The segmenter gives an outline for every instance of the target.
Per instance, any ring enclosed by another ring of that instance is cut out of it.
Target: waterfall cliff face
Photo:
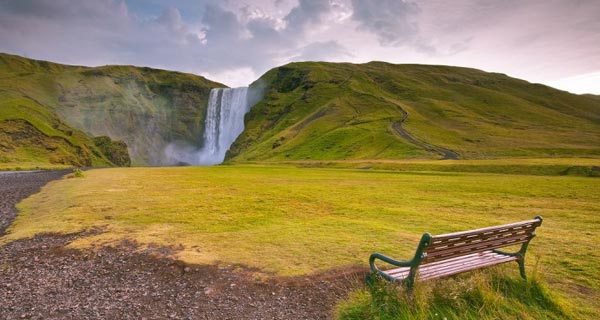
[[[244,128],[244,116],[247,112],[249,108],[247,100],[247,96],[248,88],[242,87],[240,88],[224,88],[212,89],[210,93],[205,124],[204,143],[204,147],[199,151],[198,155],[197,164],[206,165],[218,164],[224,160],[225,154],[233,142],[242,132]]]

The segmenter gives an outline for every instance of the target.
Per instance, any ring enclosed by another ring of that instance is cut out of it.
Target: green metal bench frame
[[[530,241],[535,235],[535,229],[540,226],[543,220],[542,216],[538,216],[534,219],[510,224],[460,232],[433,236],[429,233],[423,233],[414,256],[411,260],[402,261],[391,258],[379,253],[374,253],[370,256],[369,261],[371,272],[367,277],[367,282],[370,286],[375,275],[389,281],[406,284],[410,290],[413,286],[418,277],[420,267],[429,266],[433,271],[425,278],[432,279],[469,271],[510,261],[516,261],[519,266],[521,277],[526,280],[525,265],[525,255]],[[485,254],[500,257],[497,261],[480,267],[469,265],[469,262],[476,261],[476,254]],[[398,268],[390,270],[397,270],[398,277],[388,270],[384,271],[378,268],[374,261],[380,260]],[[451,261],[457,267],[450,271],[446,270],[439,276],[435,276],[435,268],[441,269],[449,267],[444,265],[445,261]],[[507,252],[499,250],[499,248],[521,244],[521,248],[516,252]],[[432,258],[427,255],[433,251],[437,256]],[[471,257],[462,263],[460,258]],[[444,258],[445,253],[448,258]],[[451,274],[442,274],[446,272]]]

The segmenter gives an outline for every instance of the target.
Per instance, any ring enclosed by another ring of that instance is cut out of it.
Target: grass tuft
[[[77,178],[83,178],[84,176],[84,174],[82,170],[78,168],[75,168],[73,171],[72,177]]]
[[[356,291],[345,301],[338,305],[336,316],[339,320],[378,319],[382,320],[423,319],[559,319],[572,318],[572,306],[561,297],[551,291],[539,273],[526,280],[521,279],[515,272],[510,272],[508,265],[474,272],[459,276],[426,282],[418,282],[412,294],[408,293],[404,286],[389,283],[381,280],[377,281],[371,289],[364,289]]]

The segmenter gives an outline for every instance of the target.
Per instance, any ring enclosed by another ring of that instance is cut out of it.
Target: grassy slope
[[[462,173],[450,172],[400,172],[329,169],[300,169],[288,167],[221,166],[205,168],[106,169],[87,171],[83,179],[70,179],[54,182],[19,205],[20,214],[2,242],[44,232],[72,232],[95,226],[105,228],[106,233],[80,240],[75,246],[86,246],[132,238],[144,244],[157,243],[182,248],[177,256],[185,261],[207,263],[221,261],[226,264],[239,263],[258,268],[267,273],[295,275],[355,264],[366,266],[366,259],[371,252],[378,251],[403,259],[411,256],[422,232],[442,233],[522,220],[542,215],[545,219],[530,247],[528,265],[529,273],[539,258],[539,270],[546,274],[552,291],[568,298],[571,304],[585,306],[575,310],[581,319],[600,316],[600,281],[596,275],[600,257],[596,249],[600,236],[597,214],[600,210],[600,194],[596,178]],[[516,265],[510,271],[516,274]]]
[[[210,88],[224,86],[195,75],[153,69],[128,66],[109,66],[93,68],[61,65],[42,61],[31,60],[12,55],[0,54],[0,100],[19,108],[19,104],[9,102],[13,98],[18,98],[43,110],[72,127],[92,136],[108,136],[113,139],[122,140],[128,145],[130,154],[135,164],[165,164],[163,149],[169,142],[180,142],[197,146],[201,144],[204,127],[204,111]],[[29,121],[30,113],[21,111],[21,118]]]
[[[403,127],[418,140],[456,151],[464,158],[531,157],[600,155],[600,103],[590,96],[580,96],[498,74],[473,69],[443,66],[409,65],[395,65],[379,62],[363,64],[303,62],[294,63],[271,70],[251,86],[258,91],[264,88],[264,100],[255,105],[246,118],[246,129],[233,146],[229,156],[233,161],[331,159],[381,159],[436,158],[440,155],[430,153],[398,136],[391,128],[392,122],[402,119],[400,108],[409,114]]]
[[[111,165],[111,163],[94,144],[90,138],[82,132],[74,129],[60,120],[56,114],[49,109],[32,100],[3,92],[0,92],[0,162],[4,168],[28,167],[26,168],[43,167],[50,165],[74,165],[78,166],[103,165]]]

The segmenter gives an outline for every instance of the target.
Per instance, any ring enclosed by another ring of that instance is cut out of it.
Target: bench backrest
[[[421,263],[429,263],[461,256],[469,254],[495,249],[526,242],[535,236],[535,229],[542,224],[542,219],[536,217],[535,219],[503,225],[453,233],[432,236],[430,241],[423,251],[425,254]]]

